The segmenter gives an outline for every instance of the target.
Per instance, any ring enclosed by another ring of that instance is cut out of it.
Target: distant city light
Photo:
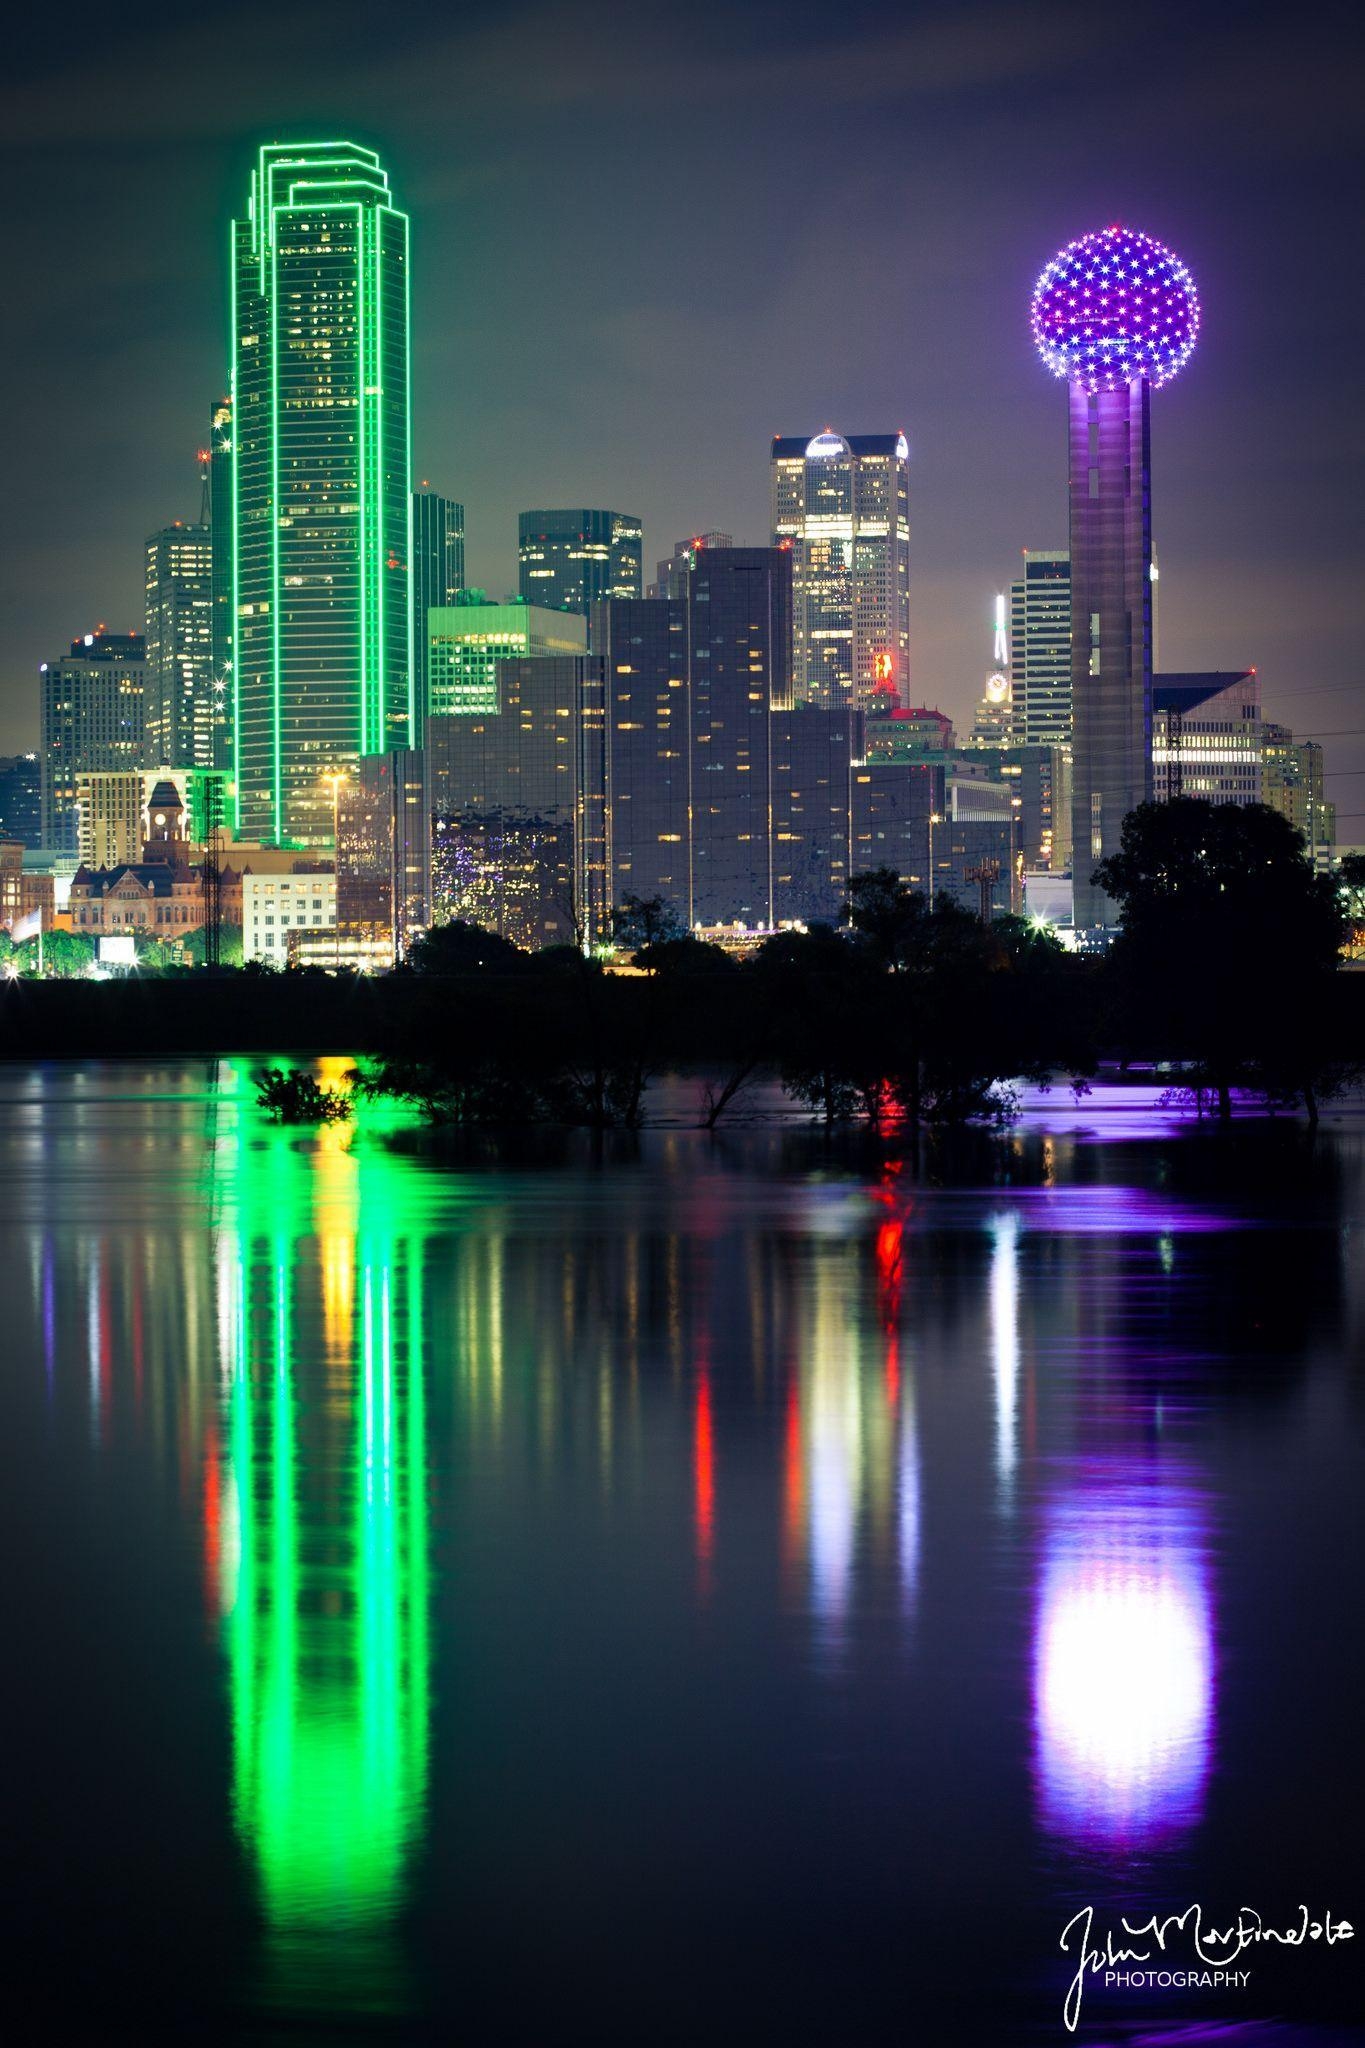
[[[1194,349],[1200,322],[1199,299],[1190,271],[1168,248],[1139,231],[1113,226],[1073,241],[1046,265],[1034,289],[1031,326],[1039,352],[1050,371],[1094,391],[1119,389],[1141,377],[1156,388],[1174,379]]]

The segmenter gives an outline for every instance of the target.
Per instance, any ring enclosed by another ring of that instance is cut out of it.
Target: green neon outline
[[[358,301],[357,327],[358,521],[358,556],[360,625],[359,726],[360,754],[366,751],[369,674],[368,645],[368,580],[366,575],[368,524],[366,515],[367,499],[365,342],[367,329],[365,289],[365,240],[363,211],[357,201],[355,209],[357,216],[356,274]]]
[[[408,747],[422,746],[424,739],[425,705],[419,719],[416,697],[417,680],[414,659],[415,637],[413,563],[412,418],[411,283],[411,249],[408,216],[400,215],[403,222],[402,248],[404,280],[405,450],[406,556],[406,635],[408,678]]]
[[[271,289],[267,311],[270,339],[271,385],[271,614],[273,726],[273,776],[272,780],[275,844],[282,844],[281,681],[280,671],[279,556],[279,400],[278,369],[278,271],[277,238],[272,215],[270,243]]]
[[[409,217],[394,206],[387,174],[376,151],[336,138],[325,142],[263,144],[251,179],[246,224],[234,223],[232,278],[233,367],[230,382],[234,435],[240,418],[240,266],[247,253],[259,271],[261,319],[268,321],[270,434],[269,478],[271,529],[269,565],[272,741],[270,746],[274,839],[286,844],[283,647],[281,616],[281,389],[278,240],[282,213],[356,215],[357,371],[359,690],[359,751],[386,746],[390,711],[404,703],[410,742],[421,720],[413,658],[411,336]],[[390,678],[387,603],[386,381],[384,265],[390,252],[382,215],[401,222],[398,254],[403,263],[402,540],[406,555],[402,610],[405,670]],[[240,655],[241,487],[233,461],[233,731],[238,770],[233,798],[238,831],[242,830],[244,731]]]
[[[229,452],[231,489],[232,617],[229,623],[229,644],[231,648],[233,689],[233,797],[234,837],[241,838],[241,727],[239,638],[240,630],[239,568],[240,562],[240,523],[236,423],[238,418],[237,379],[239,343],[238,304],[239,224],[234,221],[230,227],[229,293],[230,297],[230,338],[228,393],[231,445]]]

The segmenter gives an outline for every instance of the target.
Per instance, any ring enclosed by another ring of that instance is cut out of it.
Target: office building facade
[[[602,667],[607,741],[607,803],[611,896],[617,906],[629,894],[644,900],[658,897],[690,925],[692,898],[691,853],[691,752],[689,722],[688,606],[684,599],[615,599],[598,603],[591,618],[592,641]]]
[[[0,757],[0,837],[27,847],[36,847],[41,843],[42,825],[42,778],[40,758],[36,752]]]
[[[1254,670],[1230,672],[1176,673],[1155,676],[1153,686],[1152,795],[1160,803],[1175,797],[1199,797],[1216,804],[1250,804],[1262,800],[1259,680]]]
[[[692,924],[708,927],[735,924],[764,930],[775,922],[771,829],[772,775],[772,712],[792,709],[793,585],[789,550],[759,548],[703,551],[690,573],[688,607],[689,719],[692,795]]]
[[[428,610],[428,716],[494,715],[498,709],[499,665],[508,660],[547,655],[573,655],[587,651],[587,619],[524,603],[495,604],[470,593],[466,602]]]
[[[1289,727],[1268,720],[1261,727],[1262,801],[1282,814],[1304,837],[1305,847],[1316,869],[1329,871],[1336,844],[1336,806],[1324,797],[1324,750],[1317,741],[1297,741]]]
[[[213,665],[213,558],[210,526],[177,522],[148,537],[145,548],[146,638],[147,660],[146,733],[149,758],[178,767],[214,766],[216,706]]]
[[[214,403],[210,410],[208,481],[212,595],[211,666],[213,697],[213,767],[230,770],[234,751],[234,701],[233,680],[235,631],[233,481],[234,444],[231,400],[225,396]]]
[[[796,701],[866,710],[879,700],[908,703],[910,553],[908,451],[904,435],[843,436],[828,430],[816,436],[774,439],[771,454],[771,528],[773,544],[791,552],[793,576],[793,658]]]
[[[335,867],[337,929],[345,938],[379,943],[385,948],[388,964],[397,965],[430,921],[430,833],[424,754],[418,749],[395,749],[384,755],[362,757],[354,778],[339,789]]]
[[[1069,552],[1062,550],[1024,550],[1022,574],[1011,583],[1009,667],[1012,739],[1019,745],[1069,745],[1071,738],[1072,675],[1071,670],[1071,569]]]
[[[520,513],[518,524],[519,591],[524,602],[540,608],[588,615],[594,603],[607,598],[639,598],[642,594],[643,529],[638,516],[602,509],[538,509]]]
[[[287,873],[245,873],[242,878],[243,958],[282,968],[290,963],[291,953],[300,937],[328,934],[336,938],[336,876],[329,865],[301,860]]]
[[[656,581],[649,586],[646,594],[650,598],[686,599],[687,577],[700,552],[708,548],[730,548],[735,545],[733,536],[717,531],[709,531],[675,543],[671,557],[660,560],[657,564]]]
[[[431,609],[451,607],[465,589],[465,521],[464,506],[423,486],[412,497],[412,535],[414,726],[411,743],[418,747],[428,706],[429,643],[427,618]]]
[[[146,758],[145,720],[147,677],[146,642],[142,635],[109,634],[102,629],[71,643],[69,656],[41,666],[41,796],[42,845],[50,851],[76,854],[78,838],[77,779],[84,772],[141,768]]]
[[[425,751],[431,838],[432,918],[437,923],[460,919],[478,924],[529,950],[555,944],[591,945],[607,934],[610,918],[606,800],[607,770],[602,662],[580,654],[503,659],[497,671],[498,710],[464,715],[435,714],[428,720]]]
[[[233,692],[237,830],[270,845],[330,844],[334,826],[330,775],[351,767],[361,755],[408,743],[412,721],[412,630],[408,220],[394,205],[379,157],[356,144],[339,142],[315,145],[271,144],[260,150],[245,214],[234,224],[232,250]]]

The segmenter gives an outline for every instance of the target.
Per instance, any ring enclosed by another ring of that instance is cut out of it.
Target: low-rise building
[[[336,930],[336,877],[331,864],[296,856],[290,873],[246,873],[242,878],[243,958],[284,967],[290,960],[291,940],[305,933],[311,937]]]

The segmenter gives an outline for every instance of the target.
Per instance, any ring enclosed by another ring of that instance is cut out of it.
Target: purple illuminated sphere
[[[1172,252],[1146,234],[1121,226],[1112,226],[1072,242],[1048,263],[1035,285],[1032,304],[1032,335],[1050,372],[1095,391],[1120,389],[1141,376],[1156,388],[1176,377],[1193,350],[1200,322],[1199,299],[1189,270]]]

